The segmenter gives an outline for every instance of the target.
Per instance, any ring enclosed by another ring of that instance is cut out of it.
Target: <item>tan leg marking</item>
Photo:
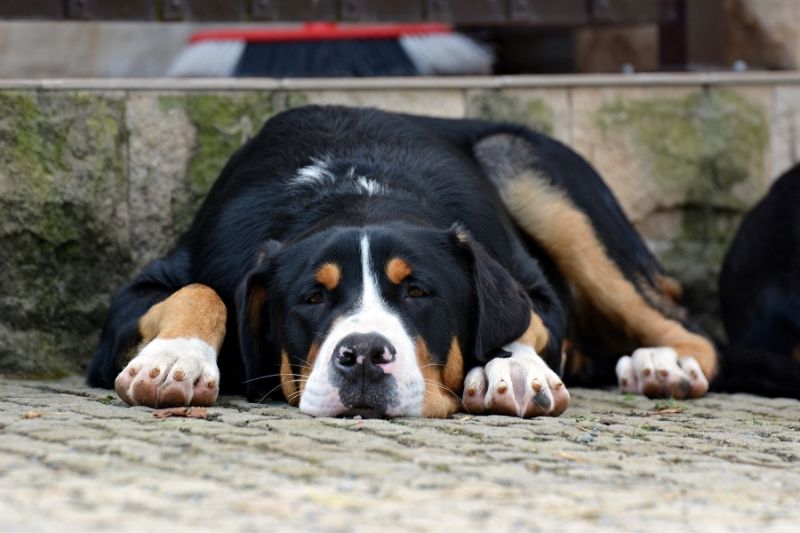
[[[680,283],[675,279],[669,276],[663,275],[655,275],[655,284],[658,291],[665,297],[674,303],[678,304],[681,300],[683,295],[683,289]]]
[[[503,200],[517,222],[548,252],[564,275],[576,290],[581,301],[607,316],[625,332],[635,338],[645,346],[671,346],[681,355],[694,356],[709,379],[716,374],[718,367],[716,351],[711,343],[703,337],[689,332],[679,323],[664,316],[645,302],[632,283],[628,281],[605,252],[587,216],[575,207],[563,193],[534,174],[527,172],[505,182],[500,190]]]
[[[563,344],[562,352],[565,356],[564,373],[565,376],[578,376],[586,370],[587,361],[587,357],[576,348],[569,340],[565,340]]]
[[[532,346],[536,352],[538,354],[542,353],[549,340],[549,332],[539,315],[534,312],[531,312],[531,320],[528,328],[524,334],[517,341]]]
[[[222,345],[226,331],[227,310],[221,299],[212,288],[200,284],[193,284],[182,288],[163,301],[152,306],[139,321],[139,329],[142,336],[142,343],[145,344],[156,338],[168,339],[177,338],[198,338],[206,342],[218,352]]]
[[[444,366],[432,364],[427,346],[422,338],[418,337],[416,342],[418,363],[425,381],[425,389],[422,412],[422,417],[435,418],[446,418],[460,409],[461,405],[460,395],[464,377],[463,368],[463,359],[461,351],[455,338],[452,340],[451,347],[447,360]]]
[[[116,378],[115,389],[120,397],[129,404],[155,407],[180,406],[186,405],[205,406],[213,405],[219,391],[219,371],[216,360],[225,335],[227,311],[220,297],[209,287],[197,283],[180,289],[162,302],[152,306],[139,320],[139,329],[142,340],[132,359]]]

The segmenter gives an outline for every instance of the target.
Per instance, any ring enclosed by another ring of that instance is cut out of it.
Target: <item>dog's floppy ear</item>
[[[532,306],[529,298],[522,286],[487,252],[481,244],[475,241],[461,225],[454,225],[451,229],[452,235],[458,245],[467,253],[471,268],[472,283],[474,288],[474,355],[481,362],[486,363],[501,352],[503,346],[520,338],[529,326]]]
[[[237,290],[237,323],[240,349],[245,371],[247,398],[251,400],[261,397],[271,388],[272,379],[262,379],[265,375],[272,374],[270,362],[272,358],[270,353],[270,321],[267,308],[268,296],[267,289],[271,263],[274,256],[282,246],[278,241],[268,241],[260,247],[256,256],[255,265],[247,274]]]

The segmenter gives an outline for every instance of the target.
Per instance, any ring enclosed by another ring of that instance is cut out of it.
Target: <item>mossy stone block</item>
[[[174,225],[182,231],[187,228],[211,186],[228,160],[240,146],[259,131],[265,121],[273,115],[290,107],[301,105],[306,101],[300,93],[247,91],[230,93],[196,93],[161,97],[161,104],[164,110],[179,108],[185,113],[195,130],[195,140],[186,170],[184,190],[173,199]]]
[[[511,122],[525,125],[533,129],[549,135],[553,135],[555,117],[553,109],[544,99],[534,95],[524,96],[517,94],[512,95],[499,90],[472,91],[467,98],[466,108],[468,117],[505,122]]]
[[[123,95],[114,93],[94,94],[75,92],[10,92],[0,92],[0,289],[0,373],[27,376],[53,376],[80,369],[96,343],[98,330],[112,292],[130,274],[131,264],[128,245],[125,132],[123,125],[125,104]]]

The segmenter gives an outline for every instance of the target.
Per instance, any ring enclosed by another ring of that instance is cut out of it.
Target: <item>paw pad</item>
[[[115,389],[122,400],[131,405],[143,405],[153,407],[197,406],[209,406],[213,404],[218,394],[219,371],[216,362],[216,353],[211,346],[199,339],[156,339],[145,346],[139,353],[117,377],[115,383]]]
[[[692,357],[678,358],[677,352],[672,348],[666,347],[636,349],[631,356],[624,356],[617,361],[616,371],[620,392],[642,394],[651,398],[660,397],[671,397],[679,399],[700,397],[706,394],[709,385],[696,360]]]
[[[563,382],[529,346],[521,343],[513,343],[504,348],[512,353],[509,358],[494,358],[486,366],[472,369],[465,377],[463,403],[468,412],[478,414],[484,413],[499,414],[523,417],[546,416],[559,416],[569,405],[569,394]]]

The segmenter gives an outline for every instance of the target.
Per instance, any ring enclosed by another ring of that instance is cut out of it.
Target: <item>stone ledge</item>
[[[335,78],[297,78],[289,79],[255,78],[75,78],[49,79],[0,79],[0,90],[36,89],[51,90],[199,91],[304,90],[364,90],[469,89],[610,87],[732,86],[763,85],[800,85],[800,73],[792,71],[754,71],[749,72],[650,73],[630,74],[530,75],[470,77]]]

